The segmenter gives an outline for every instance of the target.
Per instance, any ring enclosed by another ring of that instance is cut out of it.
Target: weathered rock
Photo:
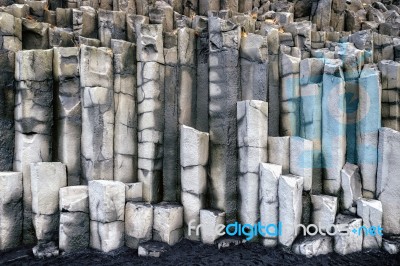
[[[363,249],[380,248],[382,244],[382,229],[385,225],[382,226],[382,204],[379,200],[366,199],[362,198],[357,201],[357,215],[363,219],[363,228],[361,229],[364,237],[363,240]],[[374,227],[375,229],[373,230],[374,234],[369,234],[371,233],[370,228]],[[381,228],[381,230],[378,229]]]
[[[126,18],[127,26],[126,24],[127,30],[126,28],[127,34],[127,41],[135,43],[137,38],[137,33],[138,25],[143,24],[149,24],[149,19],[148,17],[134,14],[128,13]]]
[[[294,243],[292,248],[293,252],[299,255],[303,255],[307,257],[308,258],[310,258],[314,256],[324,255],[333,252],[332,243],[332,238],[329,236],[317,235],[313,235],[315,236],[308,236],[301,238],[297,241]]]
[[[142,182],[137,182],[135,183],[126,183],[125,185],[126,187],[125,192],[125,196],[126,202],[132,201],[133,202],[139,202],[143,200],[143,186]]]
[[[44,258],[55,257],[59,255],[59,251],[56,244],[52,241],[53,242],[44,243],[40,243],[32,249],[33,255],[37,258],[42,259]]]
[[[90,221],[90,247],[97,250],[104,252],[109,252],[116,249],[121,248],[124,244],[124,221],[116,221],[108,223],[103,223],[96,221]]]
[[[59,224],[60,214],[58,213],[53,214],[49,215],[39,214],[32,213],[32,217],[33,227],[35,231],[36,237],[39,243],[47,243],[51,241],[57,241],[59,236]]]
[[[163,1],[155,1],[154,5],[152,5],[149,9],[149,18],[150,24],[162,24],[163,28],[163,31],[167,32],[171,32],[173,29],[173,9],[170,5]]]
[[[332,7],[332,0],[322,0],[324,1],[313,2],[311,14],[312,20],[312,22],[316,24],[317,30],[327,30],[330,25],[331,21]]]
[[[400,243],[399,239],[394,238],[390,239],[383,238],[382,245],[383,249],[390,254],[398,254],[400,251]]]
[[[204,244],[214,244],[216,239],[218,239],[220,235],[219,234],[220,232],[224,232],[223,227],[225,223],[225,213],[217,210],[205,209],[201,210],[200,211],[200,223],[202,226],[200,227],[201,239]]]
[[[303,186],[304,191],[310,191],[312,187],[313,169],[313,143],[311,140],[307,140],[299,137],[290,137],[290,173],[295,175],[302,176],[304,181]]]
[[[282,167],[282,174],[289,174],[290,166],[290,137],[268,137],[268,162],[274,164],[283,166]]]
[[[153,206],[154,207],[153,240],[160,241],[172,246],[181,240],[183,231],[183,207],[179,205],[164,202]]]
[[[358,166],[348,163],[347,162],[341,171],[341,186],[342,190],[341,197],[341,209],[347,212],[351,213],[356,214],[357,200],[362,197],[362,188],[361,179]]]
[[[112,11],[99,9],[98,14],[98,18],[99,36],[102,46],[111,47],[111,39],[115,39],[126,40],[126,16],[125,12],[119,11]]]
[[[246,242],[246,239],[242,237],[236,236],[228,236],[224,235],[217,239],[215,242],[217,245],[218,249],[223,249],[232,247],[240,245]]]
[[[219,11],[220,9],[220,1],[216,0],[199,0],[199,15],[206,16],[207,16],[209,11]]]
[[[168,244],[161,242],[153,241],[149,241],[139,245],[138,250],[138,256],[152,257],[156,257],[157,258],[161,256],[164,253],[170,250],[171,249]]]
[[[89,217],[88,213],[78,212],[60,212],[59,239],[59,247],[62,252],[72,252],[81,250],[89,247],[90,242]]]
[[[341,231],[347,230],[349,233],[339,233],[334,236],[334,251],[342,255],[346,255],[355,252],[360,252],[362,249],[363,236],[359,235],[358,234],[359,229],[362,225],[362,219],[353,216],[340,214],[337,215],[335,224],[338,226]]]
[[[335,197],[324,195],[311,195],[311,202],[313,206],[312,216],[311,220],[313,224],[317,225],[319,229],[323,232],[331,230],[330,225],[334,224],[338,206],[337,198]]]
[[[125,244],[129,247],[135,249],[139,247],[141,243],[148,241],[152,239],[153,213],[153,206],[149,204],[145,203],[135,202],[127,202],[125,209]]]
[[[22,19],[22,33],[24,37],[22,40],[22,47],[24,50],[37,49],[49,49],[49,28],[50,24],[34,21],[36,20]],[[35,1],[29,1],[32,2],[37,2]]]
[[[87,186],[70,186],[64,187],[59,189],[59,197],[60,199],[59,208],[61,212],[76,212],[89,213],[89,195]]]

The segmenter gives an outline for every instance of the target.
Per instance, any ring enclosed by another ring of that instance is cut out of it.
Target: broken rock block
[[[362,188],[361,179],[358,166],[348,163],[347,162],[341,171],[341,185],[342,189],[341,198],[341,209],[344,211],[355,214],[356,212],[357,200],[362,197]]]
[[[382,243],[382,230],[384,230],[384,226],[382,229],[382,204],[380,201],[376,200],[362,198],[357,201],[357,215],[362,218],[363,222],[363,226],[362,230],[364,238],[363,239],[363,249],[369,249],[380,248]]]
[[[46,49],[50,48],[49,45],[49,28],[50,24],[34,21],[36,20],[22,19],[22,33],[24,37],[22,40],[22,47],[24,50],[37,49]]]
[[[152,239],[153,213],[153,206],[149,204],[145,203],[137,202],[127,202],[125,209],[125,245],[136,250],[139,247],[141,243],[148,241]]]
[[[390,238],[384,238],[382,244],[383,249],[390,254],[398,254],[400,251],[400,239],[396,238],[397,237],[394,237]]]
[[[308,236],[301,238],[294,243],[292,248],[293,252],[299,255],[303,255],[309,258],[316,256],[328,254],[332,252],[333,252],[332,243],[332,238],[329,236],[317,235],[313,235],[315,236]]]
[[[89,213],[89,195],[87,186],[70,186],[66,187],[60,188],[59,192],[60,204],[59,208],[61,212],[78,212]]]
[[[60,212],[59,237],[59,247],[60,251],[65,252],[69,252],[78,251],[89,247],[90,241],[90,232],[89,228],[90,224],[89,214],[81,212]]]
[[[149,242],[142,243],[139,245],[138,250],[138,256],[150,257],[154,257],[158,258],[159,257],[164,253],[168,252],[171,249],[169,245],[165,243],[156,241],[147,241]]]
[[[333,225],[335,221],[338,205],[337,201],[337,197],[330,196],[324,195],[311,195],[311,202],[313,206],[312,217],[312,223],[318,226],[319,229],[324,232],[326,231],[330,231],[330,225]]]
[[[139,202],[143,200],[143,196],[142,189],[143,185],[142,182],[137,182],[135,183],[126,183],[125,186],[126,186],[125,193],[125,198],[126,202],[132,201],[133,202]]]
[[[220,237],[220,232],[224,232],[225,217],[225,213],[217,210],[205,209],[201,210],[200,211],[200,223],[202,226],[200,227],[200,231],[201,239],[204,244],[214,244],[216,240]]]
[[[175,244],[181,240],[183,232],[183,207],[180,205],[165,202],[155,205],[154,206],[154,212],[153,235],[153,240],[158,241],[164,242],[171,246]]]
[[[124,221],[117,221],[106,223],[95,221],[90,221],[90,247],[103,252],[109,252],[116,249],[121,248],[124,244]]]
[[[348,234],[343,234],[339,233],[334,236],[334,251],[339,254],[346,255],[354,252],[358,252],[362,251],[362,247],[363,237],[357,233],[359,233],[359,229],[362,225],[362,219],[354,216],[348,215],[339,214],[337,215],[335,224],[338,226],[340,231],[344,231],[344,230],[348,231]]]

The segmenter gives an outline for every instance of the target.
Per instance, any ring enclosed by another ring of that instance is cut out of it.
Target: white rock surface
[[[78,212],[89,213],[89,195],[87,186],[70,186],[66,187],[60,188],[59,194],[60,200],[59,208],[61,212]]]
[[[354,252],[358,252],[362,250],[363,235],[358,235],[358,231],[362,224],[362,219],[351,215],[338,214],[336,218],[335,224],[339,227],[339,230],[348,230],[348,234],[336,234],[334,237],[334,251],[339,254],[346,255]],[[356,229],[356,232],[351,231]]]
[[[125,209],[125,245],[131,248],[137,249],[140,243],[148,241],[152,239],[153,213],[153,206],[150,204],[139,202],[127,202]]]
[[[304,185],[303,187],[304,191],[310,191],[312,187],[313,169],[313,141],[298,137],[292,136],[290,139],[290,173],[296,175],[304,177]]]
[[[134,183],[125,183],[126,188],[125,191],[126,202],[132,201],[135,202],[139,202],[143,200],[143,192],[142,187],[143,189],[143,183],[141,182],[138,182]]]
[[[377,228],[380,226],[385,230],[385,229],[382,225],[382,204],[380,201],[376,200],[362,198],[357,201],[357,215],[363,219],[363,226],[365,226],[368,231],[368,235],[366,231],[367,230],[363,230],[364,239],[363,240],[363,249],[380,248],[382,243],[382,236],[378,233],[378,229],[374,230],[375,235],[370,234],[369,229],[373,226]]]
[[[312,212],[311,220],[313,224],[317,225],[320,230],[324,232],[330,230],[330,225],[333,225],[335,221],[338,206],[337,197],[330,196],[326,195],[311,195],[311,202],[313,207]]]
[[[342,189],[341,200],[341,208],[345,211],[355,214],[356,210],[357,200],[362,197],[362,188],[361,179],[358,166],[347,162],[341,171],[341,185]]]
[[[297,241],[294,243],[292,248],[293,252],[297,254],[307,256],[305,257],[310,258],[316,256],[328,254],[332,252],[333,252],[332,243],[332,238],[329,236],[316,235],[314,236],[307,236],[303,238],[301,238]]]
[[[171,246],[175,244],[181,240],[183,233],[183,207],[180,205],[169,203],[164,202],[154,206],[154,212],[153,235],[153,240],[162,242],[166,243]]]
[[[201,239],[204,244],[214,244],[215,240],[219,239],[218,231],[220,226],[225,224],[225,213],[221,211],[208,209],[202,209],[204,210],[200,210],[200,224],[202,225],[200,229]]]
[[[109,252],[116,249],[121,248],[124,244],[124,222],[120,221],[116,221],[107,223],[103,223],[95,221],[90,221],[90,247],[103,252]]]

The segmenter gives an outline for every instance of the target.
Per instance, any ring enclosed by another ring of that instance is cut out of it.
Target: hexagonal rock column
[[[135,44],[125,41],[111,39],[111,47],[113,52],[114,86],[114,111],[115,115],[114,138],[114,180],[128,183],[137,181],[137,130],[136,83],[136,49]]]
[[[280,106],[280,131],[282,136],[298,136],[300,129],[300,85],[299,81],[300,63],[300,58],[281,53],[280,56],[281,91]]]
[[[268,162],[272,164],[282,165],[282,174],[289,174],[290,166],[290,137],[268,137]]]
[[[279,209],[279,220],[282,224],[282,234],[278,238],[280,244],[289,248],[293,243],[297,236],[297,225],[301,223],[302,213],[302,201],[303,181],[302,177],[288,174],[290,175],[282,175],[279,179],[278,191]]]
[[[362,224],[362,219],[354,216],[348,215],[339,214],[336,216],[336,220],[335,224],[342,230],[348,230],[349,234],[336,234],[334,237],[334,251],[342,255],[346,255],[354,252],[358,252],[362,250],[362,246],[363,238],[362,236],[358,235],[358,231]],[[357,230],[357,233],[354,233],[353,230]]]
[[[209,17],[209,32],[210,36],[209,43],[209,94],[210,92],[209,109],[210,149],[210,193],[211,207],[220,210],[225,211],[227,222],[231,222],[236,220],[237,177],[236,178],[237,162],[237,156],[236,141],[237,137],[236,116],[236,103],[240,94],[240,79],[239,52],[241,32],[241,28],[231,22],[223,20],[217,17]]]
[[[243,36],[241,40],[240,55],[241,79],[241,84],[246,84],[242,89],[241,100],[254,100],[267,101],[268,93],[268,44],[267,37],[250,33],[246,36]]]
[[[31,163],[31,180],[32,202],[33,223],[36,233],[36,237],[39,244],[58,240],[59,234],[59,221],[60,217],[59,210],[59,192],[60,188],[66,187],[67,183],[66,166],[58,162],[40,162],[40,163]]]
[[[1,45],[2,49],[0,49],[0,64],[2,68],[2,72],[0,82],[0,130],[2,133],[0,137],[0,171],[11,171],[13,166],[13,157],[9,155],[12,154],[14,149],[14,97],[15,93],[14,84],[15,78],[14,74],[15,70],[15,53],[23,48],[21,43],[22,35],[22,27],[20,19],[6,13],[0,12]]]
[[[331,10],[333,0],[321,0],[323,1],[313,2],[312,7],[312,15],[311,13],[312,22],[316,24],[317,31],[318,30],[326,30],[330,27],[331,20],[332,8]]]
[[[282,166],[274,164],[265,163],[261,163],[259,167],[259,191],[260,217],[260,221],[262,225],[266,225],[273,224],[277,225],[279,221],[278,198],[278,191],[279,179],[282,173]],[[264,246],[269,247],[275,247],[278,241],[277,237],[273,237],[268,234],[262,241]]]
[[[385,234],[400,234],[400,220],[397,218],[400,217],[400,182],[397,177],[399,172],[399,168],[398,164],[392,162],[397,162],[400,157],[400,132],[387,128],[381,128],[379,131],[379,149],[377,179],[377,185],[376,196],[382,202],[383,216],[382,226],[384,229]]]
[[[0,250],[3,250],[17,247],[20,243],[22,236],[22,227],[23,217],[22,198],[23,192],[22,177],[22,173],[18,172],[0,172],[0,218],[1,216],[0,225]]]
[[[367,198],[372,198],[375,196],[377,179],[376,176],[378,165],[378,131],[381,126],[381,92],[382,94],[379,70],[373,65],[365,65],[359,79],[359,103],[357,117],[357,126],[356,130],[357,140],[357,155],[361,173],[363,186],[363,196]]]
[[[323,80],[322,106],[325,106],[322,110],[322,155],[323,177],[324,179],[323,184],[324,192],[327,194],[337,195],[340,189],[340,173],[345,163],[346,145],[346,127],[345,96],[344,78],[342,70],[342,62],[339,60],[326,60],[324,69]]]
[[[209,147],[209,134],[194,129],[183,125],[180,128],[180,154],[181,176],[181,185],[182,189],[181,196],[181,200],[184,212],[185,234],[186,238],[199,240],[201,237],[196,235],[194,229],[190,232],[188,230],[188,225],[197,226],[200,222],[200,210],[204,208],[205,206],[207,182],[207,171],[206,166],[208,161]]]
[[[113,159],[114,125],[113,64],[112,62],[113,58],[111,49],[103,47],[99,48],[83,45],[81,45],[80,70],[80,75],[82,110],[81,160],[83,185],[91,180],[113,180]]]
[[[313,142],[310,140],[304,139],[300,137],[290,137],[290,173],[295,175],[302,176],[304,181],[303,186],[304,191],[311,191],[312,186],[313,170]]]
[[[308,236],[300,238],[294,243],[292,248],[293,252],[299,255],[303,255],[309,258],[316,256],[327,254],[333,252],[332,242],[332,238],[329,236],[317,235],[313,235],[315,236]]]
[[[362,198],[357,201],[357,215],[362,218],[363,222],[363,226],[362,230],[363,236],[363,249],[380,248],[382,243],[382,237],[379,233],[378,227],[380,227],[388,233],[391,231],[386,231],[385,225],[382,225],[382,204],[379,200],[367,199]],[[373,225],[375,228],[373,235],[370,230]],[[391,214],[393,215],[393,211]]]
[[[137,52],[136,57],[138,62],[137,67],[138,126],[138,180],[143,183],[143,199],[148,202],[158,202],[160,199],[160,193],[162,178],[163,140],[164,126],[164,76],[165,72],[163,50],[163,46],[162,25],[149,25],[143,24],[138,26],[137,39]]]
[[[107,47],[111,47],[111,39],[115,39],[126,40],[126,13],[122,11],[114,11],[98,9],[98,31],[99,39],[101,42],[101,46]]]
[[[220,229],[225,223],[225,213],[217,210],[207,209],[203,209],[201,210],[200,211],[200,223],[202,226],[200,227],[200,231],[201,239],[204,244],[214,244],[216,239],[217,240],[220,236],[218,234],[219,231],[223,231]]]
[[[148,241],[152,239],[153,215],[153,207],[151,204],[140,202],[127,202],[125,209],[125,242],[126,246],[134,249],[138,249],[140,243]]]
[[[118,248],[124,245],[124,226],[125,204],[125,186],[122,182],[106,180],[95,180],[89,182],[88,186],[89,196],[90,226],[90,247],[104,252],[108,252]]]
[[[362,197],[362,190],[361,177],[359,171],[359,167],[350,163],[346,163],[341,172],[341,194],[340,201],[341,199],[340,206],[342,211],[350,213],[356,214],[356,210],[357,200]]]
[[[237,136],[239,156],[239,169],[238,186],[240,198],[239,199],[239,219],[242,224],[253,224],[257,223],[259,216],[259,201],[258,197],[259,183],[259,164],[267,162],[268,120],[268,103],[261,101],[251,100],[241,101],[237,103],[237,120],[238,132]]]
[[[311,201],[313,209],[312,210],[311,222],[316,225],[317,225],[319,230],[323,232],[330,231],[330,227],[335,221],[338,206],[337,197],[335,197],[324,195],[311,195]]]
[[[161,24],[163,27],[163,31],[165,32],[169,32],[173,31],[174,18],[174,14],[173,7],[168,3],[165,1],[153,1],[149,9],[149,20],[150,24]]]
[[[24,189],[23,198],[24,215],[23,238],[25,244],[31,244],[35,242],[35,234],[32,222],[32,204],[30,164],[34,162],[50,161],[51,157],[51,138],[53,118],[53,76],[52,72],[53,66],[53,50],[28,50],[26,51],[19,51],[16,55],[16,60],[15,77],[17,81],[16,87],[15,104],[15,138],[14,161],[13,169],[23,173],[23,185]]]
[[[79,48],[60,48],[54,48],[53,67],[53,74],[55,82],[54,86],[55,88],[55,115],[54,119],[57,133],[55,137],[54,146],[55,152],[53,156],[55,160],[61,162],[66,165],[68,182],[69,186],[80,184],[81,168],[80,156],[81,150],[81,132],[82,128],[81,121],[82,110],[80,94],[79,63]]]
[[[89,6],[82,6],[78,9],[73,9],[73,28],[74,34],[76,39],[79,40],[79,36],[81,36],[87,38],[92,38],[97,39],[98,37],[98,24],[97,13],[95,9]]]
[[[300,50],[302,59],[310,57],[311,39],[311,33],[312,25],[311,21],[301,21],[299,22],[294,22],[284,25],[284,31],[292,34],[293,39],[295,47],[298,47]]]
[[[177,204],[165,202],[159,203],[161,204],[154,205],[153,240],[162,242],[166,243],[171,246],[175,244],[181,240],[183,233],[183,207]]]
[[[89,229],[90,222],[89,215],[89,201],[88,186],[68,186],[60,189],[59,193],[60,201],[60,207],[59,205],[60,213],[59,238],[59,251],[70,252],[81,250],[89,247],[90,230]]]

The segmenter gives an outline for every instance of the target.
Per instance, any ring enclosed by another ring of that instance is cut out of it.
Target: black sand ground
[[[223,250],[219,250],[214,246],[209,246],[199,243],[185,240],[175,245],[171,250],[160,258],[146,258],[137,256],[137,250],[132,250],[125,247],[113,252],[106,254],[88,249],[74,254],[39,260],[34,258],[30,248],[26,247],[21,249],[0,253],[0,264],[3,265],[172,265],[176,266],[181,265],[292,265],[290,266],[299,265],[400,265],[400,254],[396,255],[390,255],[383,251],[379,251],[359,253],[343,256],[333,253],[308,259],[302,256],[291,254],[279,249],[268,249],[257,243],[247,243],[239,246],[227,248]]]

